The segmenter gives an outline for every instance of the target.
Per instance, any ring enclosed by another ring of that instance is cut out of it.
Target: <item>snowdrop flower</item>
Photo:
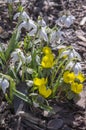
[[[61,27],[63,27],[64,26],[69,28],[73,23],[75,19],[76,18],[72,15],[69,15],[68,17],[65,15],[63,15],[63,16],[59,18],[56,22],[56,24],[57,24]]]
[[[76,75],[80,74],[78,73],[81,72],[82,68],[80,63],[78,62],[74,65],[73,70]]]
[[[19,12],[15,14],[13,19],[16,20],[20,15],[20,17],[22,21],[26,21],[30,19],[28,15],[24,10],[23,12]]]
[[[30,56],[26,57],[26,62],[29,64],[32,60],[31,54]]]
[[[76,18],[72,15],[71,15],[67,17],[65,21],[65,25],[66,27],[70,27],[73,23],[75,19]]]
[[[40,58],[37,54],[36,57],[36,61],[38,64],[39,66],[40,64]]]
[[[0,78],[0,85],[4,94],[6,93],[6,89],[9,87],[9,83],[7,79],[4,79]]]
[[[76,58],[81,61],[81,57],[78,52],[77,52],[73,49],[69,51],[69,57],[70,59],[75,58]]]
[[[80,74],[78,73],[81,72],[82,68],[81,69],[81,64],[79,62],[75,63],[71,61],[66,67],[66,70],[71,69],[73,70],[76,75]]]
[[[16,49],[11,55],[12,61],[14,64],[18,61],[21,60],[24,62],[26,61],[26,59],[23,53],[20,49]]]
[[[61,41],[64,41],[63,35],[64,36],[64,32],[60,30],[57,31],[54,31],[50,34],[50,43],[52,44],[52,47],[54,42],[57,42],[60,43]],[[57,44],[55,43],[55,44]],[[57,45],[56,46],[57,46]]]
[[[38,25],[43,26],[41,27],[45,27],[46,26],[46,22],[41,18],[38,18]]]
[[[32,87],[33,85],[33,81],[31,80],[27,80],[26,82],[27,86]]]
[[[78,52],[77,52],[73,49],[71,50],[69,50],[63,51],[60,57],[67,56],[69,57],[69,59],[77,58],[80,62],[81,61],[81,57]]]
[[[46,31],[46,27],[41,27],[40,31],[39,29],[39,34],[38,34],[40,39],[42,39],[47,42],[48,42],[48,37]]]
[[[34,36],[34,35],[37,31],[37,27],[34,22],[34,21],[30,19],[27,21],[25,21],[21,23],[18,27],[18,31],[21,32],[21,29],[24,28],[28,31],[29,31],[28,35],[30,36]]]

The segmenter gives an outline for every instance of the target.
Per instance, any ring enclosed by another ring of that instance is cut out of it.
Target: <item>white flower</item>
[[[66,27],[70,27],[73,23],[75,19],[76,18],[72,15],[71,15],[67,17],[65,21],[65,25]]]
[[[6,89],[9,87],[9,83],[7,79],[4,79],[0,78],[0,85],[4,94],[6,93]]]
[[[47,26],[46,25],[46,23],[43,19],[39,19],[38,21],[38,25],[42,26],[43,27]]]
[[[73,70],[76,75],[80,72],[81,72],[82,68],[81,69],[81,64],[79,62],[75,63],[71,61],[66,67],[66,70],[71,69]]]
[[[50,35],[50,42],[52,45],[52,47],[55,41],[55,46],[57,46],[56,42],[61,43],[59,42],[64,41],[63,35],[64,37],[64,32],[60,30],[56,31],[53,31]]]
[[[76,58],[81,61],[81,57],[78,52],[77,52],[73,49],[69,51],[69,57],[70,59],[75,58]]]
[[[15,14],[13,19],[16,20],[20,15],[21,20],[23,21],[27,21],[29,18],[28,14],[24,11],[23,12],[19,12]]]
[[[78,62],[74,65],[73,70],[76,75],[80,72],[81,72],[82,68],[80,63]]]
[[[12,61],[14,64],[18,61],[21,60],[23,62],[27,61],[26,60],[26,59],[23,52],[19,49],[16,49],[11,55]]]
[[[30,36],[34,36],[34,35],[37,31],[37,27],[34,22],[34,21],[29,19],[28,21],[25,21],[21,23],[18,27],[18,31],[21,32],[21,29],[24,28],[28,31],[29,31],[28,35]]]
[[[30,54],[27,58],[26,56],[26,62],[29,64],[32,60],[32,58]]]
[[[77,60],[81,61],[81,57],[78,52],[77,52],[73,49],[71,50],[69,50],[63,51],[60,57],[62,57],[66,55],[70,58],[69,59],[77,58]]]
[[[46,32],[46,28],[45,27],[41,27],[41,29],[39,31],[39,35],[40,39],[42,39],[47,42],[48,42],[48,37]]]
[[[57,32],[56,31],[52,31],[52,33],[50,35],[50,43],[54,42],[56,40]]]
[[[31,68],[27,68],[26,71],[28,74],[33,74],[34,70]]]
[[[62,27],[64,26],[69,28],[73,23],[75,19],[76,18],[72,15],[69,15],[68,17],[65,15],[63,15],[63,16],[59,18],[56,22],[56,24],[57,24]]]
[[[36,61],[38,64],[39,66],[40,64],[40,58],[37,54],[36,57]]]
[[[27,80],[26,82],[27,86],[32,87],[33,85],[33,81],[31,80]]]

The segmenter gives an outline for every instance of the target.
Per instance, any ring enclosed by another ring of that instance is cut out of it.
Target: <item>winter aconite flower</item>
[[[52,92],[52,91],[49,87],[47,90],[46,86],[40,86],[39,89],[39,94],[46,98],[50,96]]]
[[[33,83],[35,84],[33,85],[40,86],[45,85],[47,82],[47,78],[34,78]]]
[[[54,55],[53,54],[50,54],[43,56],[41,64],[43,68],[52,68],[53,67],[55,63],[54,59]]]
[[[63,75],[63,79],[65,83],[70,83],[74,81],[75,79],[75,74],[72,72],[66,71]]]
[[[71,89],[74,93],[79,94],[83,89],[83,85],[81,84],[76,83],[78,82],[73,82],[71,85]]]
[[[85,78],[83,74],[81,73],[79,73],[76,77],[81,83],[84,82]]]
[[[43,49],[43,52],[45,55],[50,54],[52,53],[51,49],[47,46],[46,45]]]
[[[38,88],[39,94],[46,98],[50,96],[52,92],[50,88],[47,89],[45,85],[47,84],[47,78],[34,78],[33,82],[35,86],[36,85]]]

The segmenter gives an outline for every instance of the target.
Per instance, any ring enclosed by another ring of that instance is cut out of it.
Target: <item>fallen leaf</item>
[[[84,25],[86,21],[86,17],[83,17],[80,23],[81,27],[82,26]]]
[[[86,42],[86,38],[84,36],[84,31],[83,34],[81,30],[81,32],[79,31],[80,32],[76,31],[75,33],[78,38],[83,41]]]
[[[48,124],[47,128],[50,130],[59,130],[63,125],[63,120],[61,119],[56,119],[58,118],[54,119],[53,119],[48,122]]]
[[[77,43],[80,45],[86,47],[86,43],[81,41]]]

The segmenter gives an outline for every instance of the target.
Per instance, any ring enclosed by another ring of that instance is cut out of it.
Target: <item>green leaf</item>
[[[14,32],[11,39],[10,39],[8,47],[5,53],[6,57],[6,60],[8,60],[10,56],[10,52],[11,54],[15,49],[17,47],[18,43],[19,36],[20,36],[18,31],[17,30],[15,31]]]

